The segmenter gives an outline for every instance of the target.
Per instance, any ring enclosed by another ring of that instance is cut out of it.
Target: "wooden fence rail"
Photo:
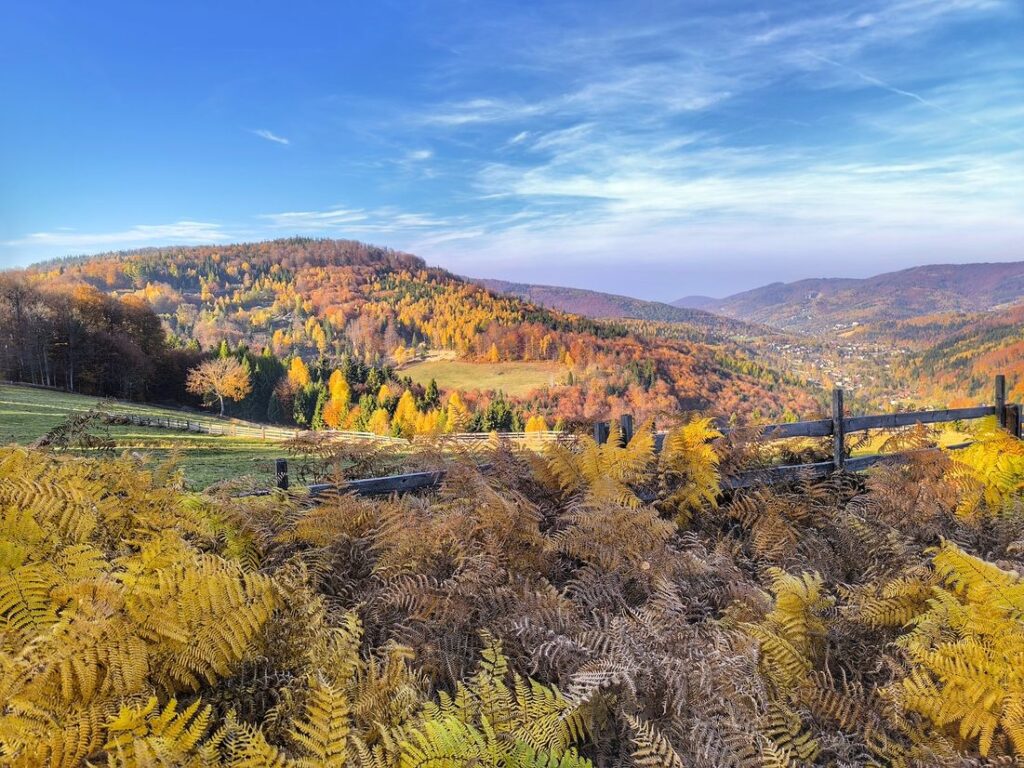
[[[1003,374],[995,377],[995,405],[953,409],[927,410],[880,415],[846,416],[843,389],[832,390],[832,418],[808,421],[765,425],[759,428],[767,440],[778,440],[799,437],[833,437],[833,457],[830,461],[759,468],[734,477],[724,478],[722,485],[726,490],[791,482],[804,479],[820,479],[839,471],[860,472],[878,463],[895,460],[931,449],[851,457],[846,456],[847,436],[851,433],[875,429],[890,429],[923,424],[950,423],[996,416],[1000,427],[1019,439],[1022,435],[1022,421],[1021,404],[1006,404],[1006,383]],[[349,481],[340,485],[324,484],[309,486],[310,496],[315,496],[331,491],[364,495],[380,495],[417,490],[439,485],[445,477],[445,470],[438,470]],[[622,441],[627,443],[634,433],[633,416],[625,415],[620,418],[620,432]],[[595,422],[594,439],[599,443],[607,442],[610,432],[610,422]],[[666,433],[657,433],[655,450],[661,450]],[[961,443],[947,448],[956,449],[967,447],[971,443]],[[734,430],[725,427],[722,431],[726,435]],[[285,465],[284,482],[287,488],[287,473]]]

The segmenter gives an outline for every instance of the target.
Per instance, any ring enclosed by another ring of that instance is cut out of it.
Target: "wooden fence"
[[[299,437],[303,430],[272,426],[241,423],[230,420],[219,421],[200,418],[195,419],[164,416],[155,416],[108,408],[100,408],[103,414],[108,420],[124,422],[139,426],[209,434],[220,436],[244,437],[282,441]],[[404,438],[367,432],[347,430],[321,430],[316,434],[327,435],[344,442],[365,441],[407,446],[420,442],[434,441],[439,438],[428,436],[417,436],[410,440]],[[550,431],[500,433],[500,439],[527,446],[544,444],[575,437],[564,432]],[[472,449],[494,447],[499,433],[456,433],[440,435],[440,439]]]
[[[831,418],[760,426],[763,439],[774,440],[805,437],[833,439],[833,458],[828,461],[805,464],[760,468],[723,480],[723,488],[732,489],[792,482],[805,479],[819,479],[840,471],[853,472],[862,471],[880,462],[896,460],[912,452],[901,452],[853,457],[847,457],[847,438],[850,434],[875,429],[892,429],[920,424],[950,423],[996,416],[1001,427],[1020,439],[1022,432],[1021,405],[1006,403],[1006,382],[1004,375],[997,375],[995,380],[993,405],[953,409],[927,410],[876,415],[846,416],[843,389],[833,389]],[[444,469],[383,477],[354,480],[341,484],[319,484],[308,487],[311,496],[333,491],[363,495],[382,495],[412,491],[437,486],[445,477]],[[633,416],[625,415],[620,418],[620,438],[627,443],[635,430]],[[607,442],[610,430],[610,422],[596,422],[594,426],[594,439],[599,443]],[[278,460],[278,486],[288,488],[287,461]],[[657,433],[654,445],[660,452],[666,433]],[[961,443],[947,448],[954,449],[965,447],[971,443]],[[733,430],[723,427],[722,432],[727,435]]]
[[[220,422],[200,419],[161,417],[104,409],[103,413],[108,419],[125,421],[134,425],[234,437],[247,437],[265,440],[288,440],[302,435],[302,430],[262,425],[242,424],[231,421]],[[340,440],[353,441],[366,441],[408,445],[409,441],[395,437],[366,432],[350,431],[332,431]]]

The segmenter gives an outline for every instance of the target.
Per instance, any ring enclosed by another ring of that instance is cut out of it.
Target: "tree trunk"
[[[224,417],[224,400],[223,396],[219,395],[218,394],[220,409],[220,417]]]

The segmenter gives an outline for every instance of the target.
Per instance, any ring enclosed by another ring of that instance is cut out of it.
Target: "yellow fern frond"
[[[158,700],[154,696],[141,708],[123,707],[117,717],[108,725],[109,739],[104,749],[124,765],[183,764],[192,756],[209,728],[210,706],[203,707],[199,699],[178,713],[176,699],[171,699],[162,710],[158,709]]]
[[[683,768],[683,762],[666,737],[662,734],[649,723],[642,721],[635,717],[629,717],[628,721],[633,733],[631,737],[634,747],[632,754],[634,764],[642,768]]]
[[[295,723],[289,733],[292,740],[304,755],[295,765],[311,768],[322,766],[326,768],[343,768],[349,758],[348,740],[351,728],[349,703],[343,691],[333,687],[320,679],[312,679],[309,685],[309,699],[303,719]]]
[[[693,421],[668,433],[665,438],[660,458],[661,481],[667,495],[666,501],[675,511],[678,516],[685,516],[705,503],[716,507],[721,492],[718,454],[712,445],[712,441],[723,436],[710,418],[700,418]]]

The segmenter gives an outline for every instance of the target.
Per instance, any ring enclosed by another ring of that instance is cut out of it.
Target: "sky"
[[[56,2],[37,0],[0,7],[0,268],[52,257],[169,244],[225,243],[299,235],[350,238],[406,250],[460,274],[582,287],[665,301],[692,294],[724,295],[774,281],[816,276],[863,276],[924,263],[1024,260],[1024,0],[863,0],[498,2],[491,0],[280,2]]]

